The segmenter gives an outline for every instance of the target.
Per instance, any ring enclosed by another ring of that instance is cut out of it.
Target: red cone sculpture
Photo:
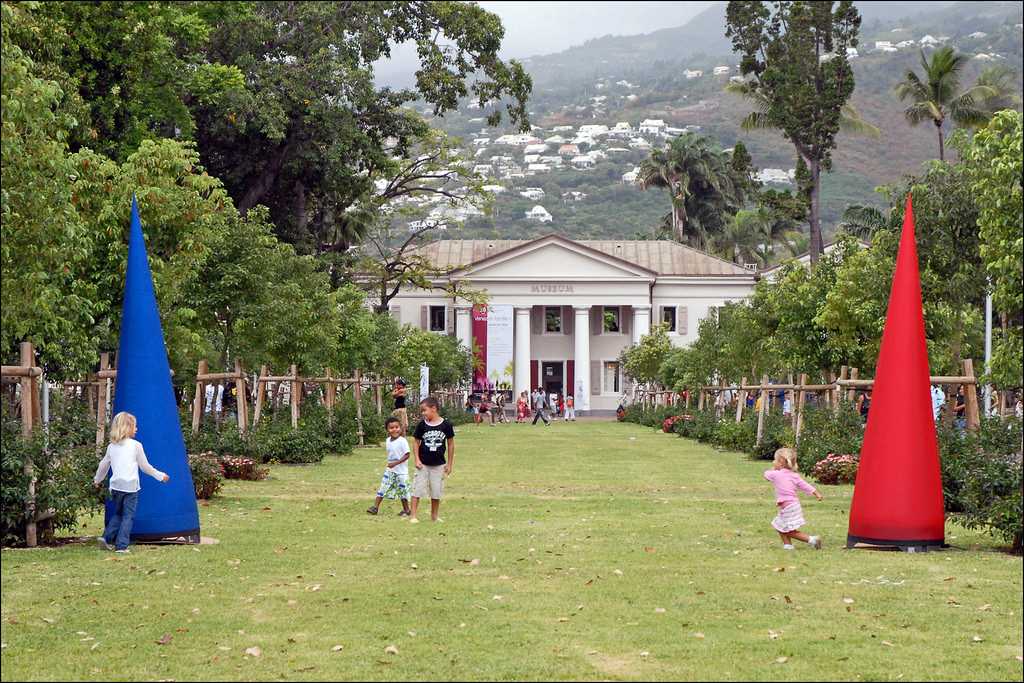
[[[912,204],[908,194],[902,233],[889,302],[851,509],[848,531],[848,548],[858,544],[897,546],[906,549],[919,549],[944,545],[944,505],[936,434],[930,395],[930,382]]]

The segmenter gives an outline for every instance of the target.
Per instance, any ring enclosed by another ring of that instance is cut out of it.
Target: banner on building
[[[425,399],[429,394],[429,366],[425,364],[421,364],[420,369],[420,400]]]
[[[475,367],[473,377],[474,387],[481,390],[499,389],[512,383],[513,369],[513,319],[513,305],[474,305],[472,315],[472,331],[473,341],[476,348]]]

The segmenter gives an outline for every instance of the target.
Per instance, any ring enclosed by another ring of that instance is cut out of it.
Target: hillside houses
[[[576,156],[580,154],[580,150],[576,144],[568,143],[560,146],[558,150],[558,154],[562,156]]]
[[[528,155],[533,154],[541,154],[547,151],[548,145],[542,141],[537,143],[532,143],[525,146],[524,150],[524,154]]]
[[[755,175],[755,180],[763,183],[784,184],[792,184],[795,179],[795,169],[790,169],[786,171],[776,168],[764,168]]]
[[[686,79],[690,80],[702,77],[703,75],[703,70],[696,70],[686,69],[683,73]]]
[[[552,215],[541,205],[536,205],[528,211],[524,212],[527,219],[543,223],[549,223],[553,221]]]
[[[722,75],[726,75],[730,73],[731,69],[728,65],[721,65],[714,67],[713,71],[713,75],[718,76]]]
[[[546,192],[541,188],[533,187],[529,187],[519,192],[519,195],[530,200],[537,201],[544,198]]]
[[[662,135],[666,126],[665,120],[657,119],[646,119],[640,123],[639,130],[640,134],[658,135]]]

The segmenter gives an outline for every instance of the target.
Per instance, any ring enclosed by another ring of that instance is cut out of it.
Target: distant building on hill
[[[658,119],[644,119],[639,126],[639,132],[642,134],[661,135],[664,131],[666,124],[664,120]]]
[[[524,212],[527,219],[536,221],[542,223],[548,223],[554,221],[552,216],[542,205],[535,205],[531,210]]]

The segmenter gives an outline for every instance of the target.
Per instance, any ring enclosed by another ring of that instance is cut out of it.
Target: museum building
[[[434,289],[405,289],[390,302],[390,313],[400,322],[436,332],[456,335],[468,349],[476,345],[482,367],[473,379],[476,386],[512,386],[516,393],[539,386],[550,392],[574,394],[578,411],[613,411],[627,387],[619,361],[621,351],[649,332],[652,321],[666,323],[673,345],[685,345],[696,339],[699,321],[719,306],[749,297],[757,278],[756,272],[673,241],[641,240],[573,240],[554,234],[531,240],[439,240],[417,248],[416,253],[447,274]],[[486,307],[450,298],[443,286],[457,280],[488,294]]]

